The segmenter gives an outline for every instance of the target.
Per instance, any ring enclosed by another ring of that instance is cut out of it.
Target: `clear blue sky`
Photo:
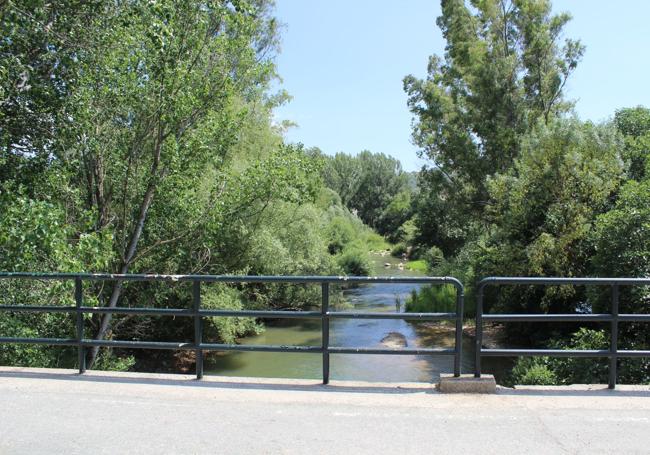
[[[283,87],[294,99],[276,111],[276,118],[295,121],[299,126],[286,132],[286,140],[318,147],[330,155],[339,151],[355,154],[364,149],[389,154],[399,159],[406,170],[417,170],[424,162],[416,157],[416,148],[410,141],[411,116],[406,106],[406,96],[402,88],[402,78],[409,73],[424,78],[429,54],[443,54],[445,43],[435,21],[440,13],[439,0],[277,0],[276,15],[284,25],[281,52],[277,61]],[[578,38],[587,46],[586,55],[567,85],[567,96],[577,101],[576,110],[580,118],[598,121],[611,117],[617,108],[641,105],[650,106],[650,0],[554,0],[554,11],[569,11],[574,17],[565,30],[565,37]]]

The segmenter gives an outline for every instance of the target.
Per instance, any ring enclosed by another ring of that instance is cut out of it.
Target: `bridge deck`
[[[622,386],[613,391],[603,386],[548,388],[500,389],[496,395],[442,395],[425,384],[376,384],[334,381],[327,387],[316,381],[274,380],[209,377],[199,383],[190,376],[89,372],[82,377],[69,370],[47,370],[0,367],[0,453],[221,453],[339,453],[466,453],[470,451],[484,453],[647,453],[650,447],[650,392],[649,386]]]

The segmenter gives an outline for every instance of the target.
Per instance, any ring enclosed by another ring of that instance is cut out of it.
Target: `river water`
[[[330,359],[330,379],[394,382],[429,382],[438,379],[440,374],[453,372],[453,356],[434,356],[331,354]],[[390,333],[403,334],[408,347],[454,348],[454,331],[452,326],[439,323],[417,323],[394,319],[379,320],[365,319],[332,319],[330,323],[330,346],[363,347],[385,347],[380,341]],[[230,376],[295,378],[321,378],[322,356],[317,353],[293,353],[237,352],[230,351],[210,358],[206,364],[206,373]],[[351,308],[342,311],[396,312],[396,298],[401,301],[401,312],[409,292],[421,286],[417,284],[374,283],[342,291]],[[306,345],[321,346],[321,326],[319,320],[286,320],[277,325],[268,325],[262,334],[241,339],[240,344],[289,345]],[[423,276],[416,272],[397,269],[399,261],[394,258],[372,254],[375,275],[402,276]],[[464,337],[462,371],[470,373],[473,367],[470,338]],[[392,265],[388,268],[383,267],[386,262]]]

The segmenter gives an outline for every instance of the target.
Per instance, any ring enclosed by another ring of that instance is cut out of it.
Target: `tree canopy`
[[[422,80],[409,75],[403,80],[409,106],[415,117],[413,139],[423,155],[431,160],[432,165],[420,180],[430,198],[427,207],[435,216],[421,218],[422,231],[434,236],[429,240],[439,243],[445,252],[453,252],[468,234],[454,218],[470,216],[480,221],[488,200],[487,177],[508,170],[519,154],[521,137],[540,121],[548,123],[553,117],[568,111],[570,104],[563,97],[563,86],[581,58],[584,48],[578,41],[568,39],[562,42],[562,30],[571,17],[567,14],[552,15],[550,2],[542,0],[500,0],[472,1],[469,6],[464,0],[443,0],[442,13],[437,22],[447,43],[444,57],[435,55],[430,58],[427,78]],[[437,221],[440,212],[448,214]]]

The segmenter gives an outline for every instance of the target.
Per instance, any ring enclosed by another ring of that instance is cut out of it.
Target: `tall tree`
[[[628,178],[639,181],[650,177],[650,109],[640,106],[636,106],[638,107],[621,109],[616,112],[614,118],[614,122],[617,128],[624,137],[625,145],[623,156],[627,163],[628,167]]]
[[[375,153],[365,150],[355,156],[339,153],[326,160],[326,164],[323,170],[324,184],[339,194],[343,203],[351,210],[355,210],[360,218],[367,224],[382,231],[380,226],[382,213],[398,193],[408,188],[408,176],[403,172],[399,161],[382,153]]]
[[[409,75],[403,80],[409,107],[415,116],[412,139],[421,149],[421,155],[430,159],[433,163],[421,180],[424,195],[436,198],[434,212],[463,213],[463,224],[468,218],[481,220],[484,209],[488,202],[486,179],[493,174],[507,170],[519,154],[519,138],[540,120],[547,124],[552,117],[567,111],[571,105],[563,99],[563,86],[582,56],[584,48],[578,41],[568,39],[561,44],[562,29],[571,17],[567,14],[552,15],[550,0],[471,0],[469,6],[465,0],[442,0],[442,15],[437,22],[447,42],[444,58],[435,55],[430,58],[427,78],[422,80]],[[446,247],[447,253],[453,253],[466,234],[451,233],[461,239],[448,239],[444,226],[431,230],[430,224],[439,222],[426,216],[420,218],[421,226],[427,226],[433,235],[428,241]]]

